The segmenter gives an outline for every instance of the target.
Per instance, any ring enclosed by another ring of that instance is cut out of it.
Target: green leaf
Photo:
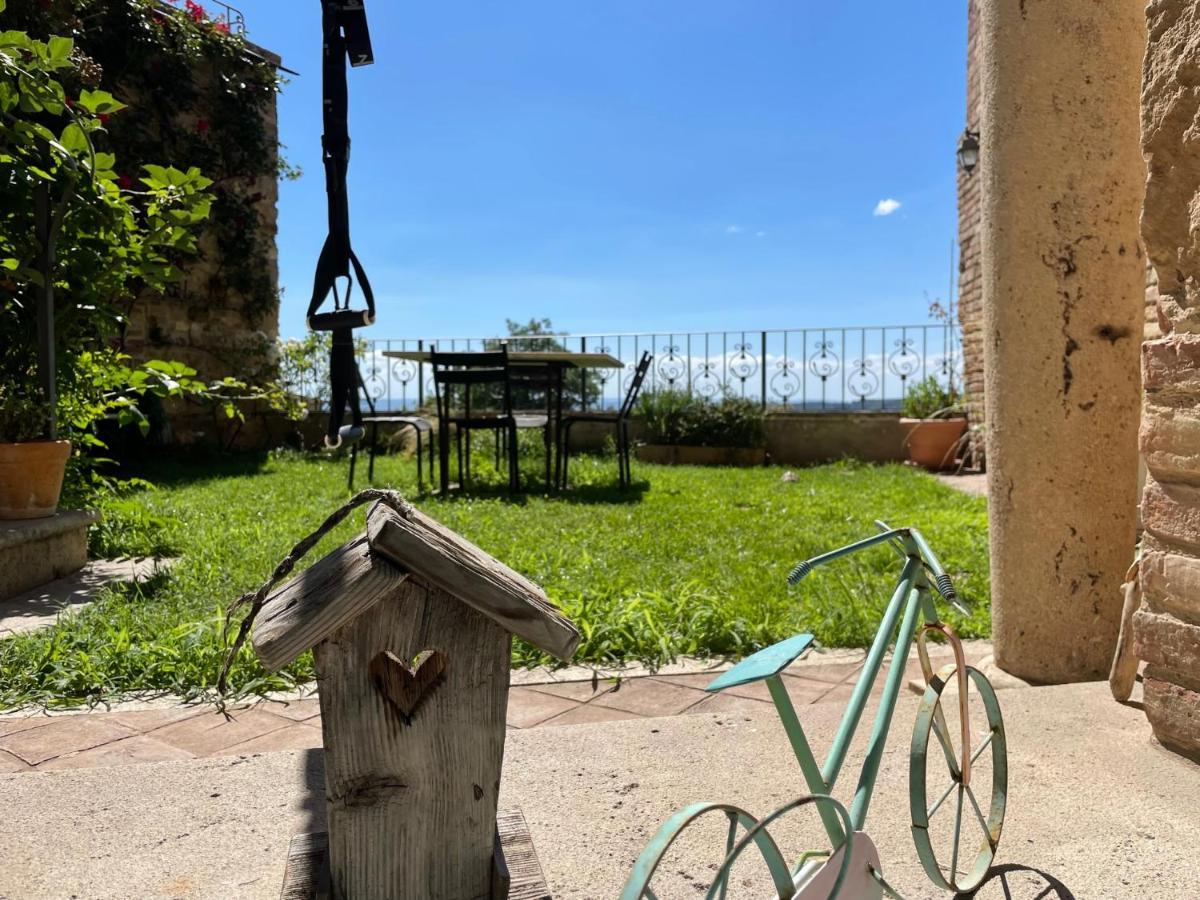
[[[77,105],[86,111],[94,115],[111,114],[126,108],[125,104],[118,102],[108,91],[91,91],[86,89],[81,92]]]
[[[51,61],[68,61],[74,48],[74,44],[73,39],[62,36],[53,36],[49,38],[48,44],[49,56]]]
[[[19,266],[19,260],[12,258],[4,258],[0,260],[0,268],[6,269],[14,272]],[[2,4],[4,0],[0,0],[0,4]],[[4,8],[0,5],[0,11]]]
[[[91,145],[86,134],[78,124],[72,122],[65,127],[60,138],[61,145],[68,150],[75,152],[81,155],[89,153]]]

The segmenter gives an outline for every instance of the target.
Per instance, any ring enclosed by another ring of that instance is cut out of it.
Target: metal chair
[[[459,483],[464,486],[470,477],[470,431],[475,430],[493,430],[499,445],[501,436],[506,437],[510,488],[514,493],[519,487],[519,474],[517,464],[516,420],[512,411],[510,376],[507,345],[502,345],[499,350],[442,353],[433,347],[430,352],[439,427],[440,486],[443,493],[449,490],[449,429],[454,428],[458,462]],[[487,392],[489,387],[497,393],[501,404],[498,411],[472,411],[472,393]],[[463,450],[464,436],[466,440],[466,459]]]
[[[583,412],[564,415],[559,432],[560,485],[565,490],[568,483],[568,469],[570,454],[570,427],[580,422],[590,422],[610,424],[614,427],[617,449],[620,486],[627,487],[631,482],[630,444],[628,432],[628,421],[653,358],[651,351],[645,351],[636,367],[625,397],[618,411],[614,413],[604,412]]]
[[[369,414],[362,417],[363,424],[371,426],[370,440],[368,446],[368,482],[373,484],[373,473],[378,441],[378,431],[381,424],[398,426],[397,431],[411,427],[415,433],[418,489],[423,490],[422,472],[423,460],[422,434],[429,435],[429,477],[431,484],[434,479],[433,433],[432,424],[427,418],[418,415],[392,414],[377,414],[374,403],[362,380],[361,371],[358,376],[362,396],[367,400]],[[353,490],[358,447],[360,443],[356,442],[351,446],[348,488]]]
[[[520,407],[513,412],[517,430],[542,429],[545,454],[545,482],[548,490],[552,480],[552,443],[553,399],[557,382],[554,371],[543,366],[512,366],[510,370],[510,391],[514,406]],[[532,407],[539,394],[544,398],[544,410],[535,411]]]

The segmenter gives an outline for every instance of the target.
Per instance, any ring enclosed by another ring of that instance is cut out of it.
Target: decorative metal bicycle
[[[810,793],[790,802],[760,820],[739,807],[721,803],[695,803],[667,820],[638,858],[621,894],[621,900],[658,900],[651,883],[668,852],[686,830],[712,812],[728,819],[722,858],[705,896],[711,900],[725,900],[732,867],[744,851],[753,844],[765,864],[777,899],[901,897],[884,878],[876,847],[863,830],[911,645],[916,642],[926,685],[912,734],[910,754],[910,808],[913,840],[924,871],[939,889],[969,893],[981,884],[993,861],[1003,825],[1007,791],[1007,760],[1005,734],[996,694],[984,674],[966,664],[961,643],[953,630],[939,619],[933,593],[964,614],[970,614],[926,540],[913,528],[891,529],[877,521],[882,533],[797,564],[788,577],[795,585],[815,567],[880,544],[891,544],[904,559],[902,570],[823,766],[817,763],[781,677],[782,671],[814,645],[811,634],[800,634],[755,653],[715,679],[706,689],[711,692],[765,680]],[[850,810],[831,796],[893,634],[896,644]],[[789,812],[810,805],[817,810],[829,847],[808,851],[789,867],[767,827]],[[952,648],[955,661],[934,673],[924,639],[929,631],[940,632]]]

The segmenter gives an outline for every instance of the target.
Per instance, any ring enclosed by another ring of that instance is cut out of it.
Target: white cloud
[[[761,238],[766,236],[767,232],[763,230],[760,230],[756,232],[756,237]]]
[[[741,225],[732,224],[725,227],[725,233],[730,235],[742,233],[744,229]]]
[[[873,215],[877,217],[885,217],[890,215],[897,211],[902,206],[901,202],[892,198],[887,198],[879,201],[876,205],[874,209]]]

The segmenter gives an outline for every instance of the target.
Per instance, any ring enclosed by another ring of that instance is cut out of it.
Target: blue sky
[[[376,290],[379,316],[370,338],[502,334],[505,318],[551,317],[556,328],[573,332],[748,329],[926,322],[926,297],[946,297],[954,226],[954,148],[963,124],[966,4],[862,0],[853,4],[758,0],[530,0],[417,3],[367,0],[377,63],[350,72],[352,153],[350,187],[353,242]],[[279,236],[284,336],[301,334],[315,260],[326,231],[321,164],[319,2],[241,1],[253,40],[279,53],[298,72],[280,98],[281,140],[304,177],[281,186]]]

